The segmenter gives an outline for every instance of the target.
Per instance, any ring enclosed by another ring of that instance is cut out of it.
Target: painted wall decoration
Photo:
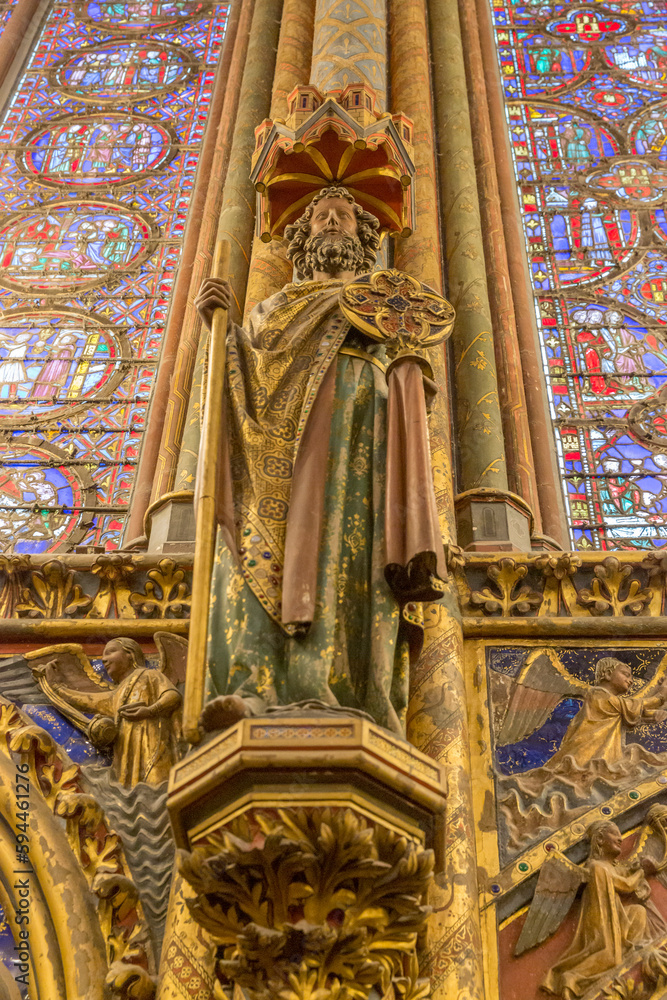
[[[0,302],[0,445],[8,455],[23,456],[25,443],[49,451],[35,467],[45,480],[39,497],[27,488],[7,489],[0,498],[0,547],[11,551],[19,528],[25,533],[21,551],[66,551],[76,543],[118,547],[128,506],[184,235],[228,14],[228,5],[176,0],[163,3],[53,0],[23,71],[0,118],[0,250],[3,260]]]
[[[667,963],[667,857],[666,853],[667,805],[658,801],[641,812],[634,830],[622,832],[614,821],[601,819],[591,825],[575,862],[557,850],[543,856],[530,896],[530,904],[505,922],[499,934],[500,1000],[542,1000],[546,995],[592,1000],[631,996],[644,999],[662,997],[663,973]]]
[[[667,499],[662,480],[667,454],[659,438],[639,435],[629,411],[641,401],[657,400],[667,374],[667,224],[663,206],[667,181],[667,33],[665,0],[614,0],[596,4],[510,0],[491,0],[506,104],[506,113],[523,216],[526,247],[533,284],[543,363],[573,547],[584,549],[648,548],[667,544]]]
[[[632,788],[667,767],[667,707],[667,657],[660,647],[618,648],[611,651],[600,648],[537,647],[488,651],[489,691],[493,712],[494,767],[501,857],[508,860],[585,814],[624,787]]]
[[[486,929],[491,989],[497,981],[499,1000],[541,1000],[545,995],[568,996],[570,1000],[627,997],[658,1000],[657,987],[667,965],[667,656],[661,646],[651,642],[581,639],[566,643],[528,640],[507,644],[492,640],[480,641],[474,649],[469,692],[476,691],[488,707],[472,721],[472,745],[478,752],[474,793],[476,804],[476,840],[482,921]]]

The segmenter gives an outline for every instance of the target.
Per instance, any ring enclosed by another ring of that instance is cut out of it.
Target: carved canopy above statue
[[[258,193],[257,234],[265,242],[283,235],[284,229],[302,213],[316,191],[330,184],[343,184],[361,205],[379,219],[382,231],[408,237],[414,228],[414,167],[412,156],[413,122],[402,114],[381,114],[375,110],[375,94],[368,85],[357,83],[325,96],[314,86],[297,86],[288,99],[290,114],[287,120],[266,120],[256,130],[256,146],[251,177]]]

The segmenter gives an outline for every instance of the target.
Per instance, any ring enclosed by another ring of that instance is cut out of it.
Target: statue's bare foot
[[[251,716],[251,712],[243,699],[237,695],[228,695],[215,697],[205,705],[200,717],[200,724],[205,732],[227,729],[243,718]]]

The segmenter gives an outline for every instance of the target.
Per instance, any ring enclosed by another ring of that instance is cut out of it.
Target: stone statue
[[[162,660],[160,669],[147,668],[142,648],[132,638],[117,638],[107,643],[102,654],[103,665],[113,684],[110,688],[94,670],[80,646],[71,644],[34,651],[26,656],[40,685],[49,700],[99,745],[113,745],[113,770],[118,781],[129,788],[142,781],[154,786],[166,782],[171,767],[179,757],[181,694],[169,674],[176,678],[174,668],[185,641],[163,633],[162,638],[154,637]],[[80,713],[95,713],[92,721]]]
[[[363,710],[388,729],[402,734],[407,701],[408,667],[421,645],[420,601],[439,599],[445,573],[428,450],[426,403],[435,390],[425,358],[399,348],[386,330],[395,322],[417,342],[432,321],[454,316],[449,304],[400,271],[384,271],[359,279],[375,266],[379,223],[343,187],[330,187],[316,195],[296,223],[285,230],[297,280],[253,309],[247,331],[231,323],[228,332],[227,404],[219,498],[219,533],[212,585],[209,651],[209,701],[201,718],[205,729],[222,728],[268,707],[308,700]],[[230,305],[231,288],[223,280],[207,279],[195,302],[205,323],[210,325],[213,309]],[[342,299],[348,293],[348,309],[359,308],[359,323],[351,324]]]
[[[561,852],[550,854],[542,866],[535,893],[515,949],[516,956],[541,943],[554,934],[568,913],[581,885],[585,885],[577,927],[572,941],[548,973],[542,985],[544,991],[569,1000],[580,997],[609,973],[626,960],[632,952],[664,937],[667,927],[662,915],[653,902],[647,876],[656,875],[664,885],[667,865],[667,806],[656,805],[650,810],[631,856],[621,860],[623,838],[616,824],[610,821],[596,821],[589,829],[590,850],[588,859],[582,867],[575,865]]]

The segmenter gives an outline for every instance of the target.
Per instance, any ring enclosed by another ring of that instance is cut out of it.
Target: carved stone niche
[[[428,995],[428,984],[419,978],[417,942],[430,910],[423,902],[435,866],[441,865],[446,794],[440,765],[364,718],[318,716],[245,719],[199,748],[172,768],[168,804],[180,856],[179,869],[196,894],[188,903],[193,918],[210,933],[217,946],[218,997],[245,994],[251,1000],[365,1000],[370,994],[391,1000],[421,1000]]]

